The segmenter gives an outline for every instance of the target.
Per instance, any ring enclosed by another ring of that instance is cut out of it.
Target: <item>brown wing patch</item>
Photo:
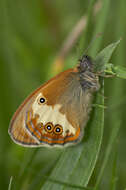
[[[51,82],[46,84],[48,85],[46,85],[42,88],[40,92],[42,92],[42,93],[47,100],[47,105],[55,106],[53,105],[58,104],[59,104],[59,102],[62,96],[63,98],[64,96],[65,91],[67,91],[71,84],[72,84],[74,77],[76,81],[77,75],[75,71],[77,70],[72,69],[68,70],[62,73],[62,75],[60,75],[56,78],[58,79],[56,80],[49,81]]]

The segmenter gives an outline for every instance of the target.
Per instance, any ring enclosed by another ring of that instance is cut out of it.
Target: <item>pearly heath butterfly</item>
[[[21,105],[17,110],[14,115],[10,123],[9,132],[11,137],[14,142],[23,146],[32,147],[44,146],[55,147],[57,146],[60,147],[71,145],[80,142],[83,136],[84,132],[84,128],[88,120],[88,116],[91,109],[91,103],[94,92],[100,88],[99,81],[98,77],[94,71],[94,64],[90,57],[85,55],[79,60],[79,64],[75,68],[66,70],[50,80],[33,92]]]

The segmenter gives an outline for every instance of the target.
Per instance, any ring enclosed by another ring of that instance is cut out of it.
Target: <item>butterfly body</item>
[[[93,64],[89,56],[84,56],[81,60],[79,65],[75,69],[70,69],[61,73],[47,82],[30,95],[18,109],[15,113],[11,121],[9,129],[9,133],[12,139],[18,144],[25,146],[32,146],[30,147],[39,146],[46,146],[53,147],[57,146],[60,147],[74,144],[78,143],[82,139],[85,127],[88,120],[88,116],[91,109],[91,104],[93,92],[97,91],[100,88],[98,78],[93,71]]]

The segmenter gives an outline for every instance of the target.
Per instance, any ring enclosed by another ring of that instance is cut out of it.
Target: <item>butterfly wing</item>
[[[67,145],[79,142],[83,135],[83,128],[87,121],[88,117],[88,113],[90,109],[90,105],[91,97],[88,92],[84,92],[80,84],[79,79],[79,74],[77,69],[69,69],[50,80],[30,95],[18,109],[14,115],[10,124],[9,133],[14,141],[19,144],[26,146],[60,146]]]

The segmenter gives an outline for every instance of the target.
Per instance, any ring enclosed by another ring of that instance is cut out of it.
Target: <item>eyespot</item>
[[[48,122],[44,127],[46,131],[46,132],[51,133],[52,132],[54,127],[52,123],[50,122]]]
[[[45,103],[46,101],[47,100],[43,97],[40,97],[38,100],[38,104],[41,105]]]
[[[62,126],[58,124],[57,125],[56,124],[54,128],[54,132],[57,136],[58,135],[62,134],[63,130]]]
[[[40,98],[39,102],[40,100],[40,103],[44,103],[45,101],[45,99],[44,98]]]

